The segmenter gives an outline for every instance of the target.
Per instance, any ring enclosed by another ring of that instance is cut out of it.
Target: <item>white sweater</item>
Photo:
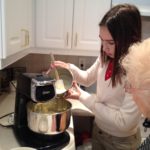
[[[89,86],[95,82],[97,81],[97,90],[96,94],[90,94],[84,91],[83,90],[79,99],[82,103],[90,109],[95,115],[95,121],[99,128],[111,135],[119,137],[126,137],[135,134],[137,130],[139,121],[141,115],[135,103],[132,98],[132,95],[126,92],[125,93],[124,85],[125,81],[125,77],[123,77],[122,82],[122,84],[117,84],[117,86],[113,88],[112,89],[111,83],[111,79],[109,79],[105,81],[105,73],[108,65],[105,65],[102,69],[100,62],[99,57],[98,57],[94,64],[87,70],[85,71],[81,70],[74,65],[70,63],[70,69],[73,74],[75,80],[79,83],[85,86]]]

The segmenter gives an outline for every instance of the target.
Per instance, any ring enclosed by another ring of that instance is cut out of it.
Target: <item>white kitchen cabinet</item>
[[[73,6],[73,0],[36,0],[36,47],[44,47],[61,48],[65,47],[66,48],[70,48],[71,46],[71,42],[72,26]]]
[[[99,27],[98,25],[101,19],[106,12],[110,9],[111,5],[111,0],[71,0],[36,0],[36,47],[41,47],[46,48],[64,50],[62,49],[68,50],[68,54],[70,50],[75,51],[80,55],[80,51],[77,50],[84,50],[86,56],[86,51],[99,51],[100,46],[99,39]],[[62,52],[64,51],[60,51],[60,53]]]
[[[99,23],[104,15],[110,8],[111,4],[111,0],[75,0],[74,9],[74,18],[73,29],[73,33],[72,38],[73,36],[72,48],[79,49],[90,50],[94,50],[99,51],[100,47],[99,32]]]
[[[17,53],[22,51],[30,47],[31,36],[32,12],[32,0],[0,0],[0,22],[1,26],[0,31],[1,36],[0,41],[0,48],[1,46],[0,53],[0,68],[3,68],[3,66],[7,66],[9,62],[10,63],[13,62],[25,55],[18,54],[20,55],[17,55]],[[16,55],[15,57],[11,57],[14,55]]]
[[[112,6],[117,5],[115,4],[126,3],[135,4],[133,5],[137,6],[138,10],[139,9],[142,16],[150,16],[150,0],[112,0]]]

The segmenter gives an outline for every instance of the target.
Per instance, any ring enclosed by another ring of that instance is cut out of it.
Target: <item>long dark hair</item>
[[[100,28],[102,26],[106,26],[108,29],[115,43],[115,53],[113,61],[114,64],[112,77],[111,78],[112,82],[112,86],[115,86],[119,81],[121,84],[122,69],[119,63],[120,58],[127,54],[129,46],[130,46],[136,42],[142,41],[141,40],[141,16],[139,10],[134,5],[126,4],[121,4],[115,6],[106,13],[99,24]],[[101,45],[101,56],[102,64],[105,64],[110,58],[104,53],[103,52],[103,45]]]

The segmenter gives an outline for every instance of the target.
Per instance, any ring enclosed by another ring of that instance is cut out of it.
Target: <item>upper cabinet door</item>
[[[73,39],[72,48],[86,50],[98,50],[100,49],[99,30],[99,23],[106,12],[110,9],[111,5],[111,0],[75,0],[74,11],[74,15],[73,34]]]
[[[36,0],[36,46],[39,47],[61,48],[71,48],[72,30],[73,4],[73,0]]]
[[[2,24],[2,53],[1,58],[5,58],[9,56],[27,48],[30,46],[31,36],[31,19],[32,19],[31,15],[32,7],[32,0],[1,0],[2,14],[1,18]]]

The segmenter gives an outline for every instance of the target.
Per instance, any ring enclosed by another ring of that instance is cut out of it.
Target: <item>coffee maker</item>
[[[41,103],[48,101],[50,101],[55,98],[56,94],[56,92],[54,86],[55,79],[49,77],[41,74],[33,73],[23,73],[18,76],[17,80],[16,97],[15,109],[14,122],[15,120],[14,131],[15,135],[19,142],[21,146],[27,146],[35,148],[39,150],[42,150],[61,149],[66,146],[69,142],[70,138],[68,133],[66,131],[56,135],[47,135],[33,132],[28,128],[27,115],[27,103],[31,101],[33,101],[36,103],[40,102]]]

